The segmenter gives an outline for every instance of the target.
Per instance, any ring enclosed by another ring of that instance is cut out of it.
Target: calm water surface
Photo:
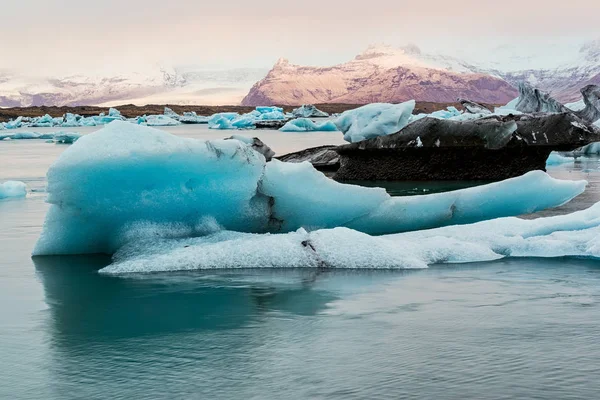
[[[178,273],[117,277],[99,275],[95,272],[111,261],[102,257],[51,257],[31,259],[29,254],[40,232],[47,206],[44,202],[45,170],[66,147],[39,141],[0,142],[0,180],[17,179],[25,181],[33,192],[24,200],[0,200],[0,399],[272,399],[284,398],[349,399],[596,399],[600,388],[600,261],[569,259],[524,259],[451,266],[444,265],[417,271],[312,271],[292,270]],[[590,180],[587,192],[568,205],[544,213],[549,216],[587,207],[600,200],[600,159],[587,159],[548,170],[554,177]],[[276,132],[252,132],[281,153],[315,145],[341,142],[336,135],[288,135]],[[387,187],[394,194],[422,194],[459,187],[461,183],[422,184],[404,183]],[[224,133],[188,126],[168,129],[178,135],[201,138],[222,137]]]

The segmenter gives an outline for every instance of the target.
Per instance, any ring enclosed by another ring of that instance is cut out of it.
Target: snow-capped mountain
[[[256,84],[241,103],[245,105],[325,103],[352,103],[361,104],[373,102],[398,102],[414,99],[421,101],[442,102],[453,102],[459,97],[465,97],[477,102],[498,103],[506,103],[517,95],[515,88],[502,79],[485,73],[475,72],[472,66],[451,57],[425,55],[415,46],[403,48],[394,48],[387,46],[372,46],[349,62],[330,67],[308,67],[293,65],[284,59],[279,60],[265,78]]]
[[[580,48],[579,53],[556,66],[546,67],[548,61],[526,55],[515,54],[514,49],[508,48],[507,55],[492,63],[441,55],[423,54],[416,45],[397,49],[389,46],[372,46],[349,62],[330,67],[310,67],[293,65],[284,59],[279,60],[265,78],[254,85],[241,104],[248,105],[271,104],[337,103],[401,102],[410,99],[437,102],[453,102],[458,97],[464,97],[478,102],[493,103],[505,103],[517,95],[516,87],[521,80],[548,92],[560,101],[567,103],[581,99],[580,89],[589,84],[600,84],[600,39],[585,44]]]
[[[80,75],[51,78],[24,76],[8,71],[0,71],[0,107],[20,107],[46,105],[68,106],[81,105],[109,105],[130,103],[141,105],[152,103],[203,104],[238,104],[251,85],[266,74],[266,69],[256,69],[208,70],[196,67],[168,68],[156,65],[142,72],[134,72],[116,75]]]
[[[572,60],[562,63],[558,67],[552,68],[531,68],[522,70],[506,71],[502,71],[495,69],[489,69],[481,68],[480,70],[500,76],[508,82],[515,86],[519,81],[524,81],[547,92],[550,92],[554,98],[564,103],[574,102],[582,98],[580,91],[584,86],[591,84],[600,85],[600,39],[597,40],[585,43],[579,50],[579,52]]]

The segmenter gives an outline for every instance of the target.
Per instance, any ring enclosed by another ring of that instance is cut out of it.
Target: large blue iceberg
[[[219,230],[255,233],[273,233],[346,227],[369,234],[385,234],[457,224],[464,224],[486,219],[528,213],[563,204],[584,191],[586,181],[563,181],[554,179],[540,171],[530,173],[522,177],[475,188],[435,195],[395,198],[389,196],[384,189],[341,184],[326,177],[308,163],[292,164],[274,160],[270,162],[247,141],[231,140],[203,141],[178,137],[156,129],[117,121],[94,133],[84,136],[65,151],[48,171],[48,201],[51,205],[47,215],[42,234],[34,250],[34,255],[98,253],[111,254],[132,240],[192,237]]]

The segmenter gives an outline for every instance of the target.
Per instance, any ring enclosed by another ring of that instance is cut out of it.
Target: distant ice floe
[[[19,198],[26,197],[27,192],[27,188],[25,183],[20,181],[7,181],[0,184],[0,199],[11,198]]]
[[[97,132],[84,136],[60,155],[48,172],[47,201],[51,204],[41,237],[35,247],[34,255],[101,253],[112,254],[130,241],[194,237],[221,230],[263,234],[293,232],[301,228],[307,231],[343,227],[351,229],[350,238],[370,234],[386,234],[439,227],[533,212],[563,204],[584,191],[587,182],[557,180],[540,171],[493,184],[440,194],[409,197],[390,197],[383,188],[368,188],[335,182],[316,170],[308,163],[291,164],[275,160],[267,162],[262,154],[253,149],[258,143],[248,138],[206,141],[178,137],[162,131],[125,122],[114,122]],[[311,251],[310,241],[302,247]],[[330,243],[339,249],[341,244]]]
[[[319,123],[316,123],[311,120],[307,118],[299,118],[288,121],[282,128],[278,129],[283,132],[302,132],[325,131],[331,132],[338,131],[337,126],[331,121],[327,121]]]
[[[209,119],[208,124],[210,129],[232,130],[233,129],[255,129],[255,123],[259,121],[276,121],[285,120],[289,118],[280,107],[271,106],[269,107],[257,107],[252,112],[240,115],[240,114],[232,112],[215,114]]]
[[[23,132],[0,134],[0,141],[5,140],[31,140],[35,139],[40,140],[46,140],[50,143],[72,144],[79,139],[82,135],[78,133],[70,132],[66,132],[61,131],[57,132],[47,133],[27,132]]]

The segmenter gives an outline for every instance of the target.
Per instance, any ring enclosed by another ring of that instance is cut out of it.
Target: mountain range
[[[424,53],[415,45],[397,48],[383,45],[372,46],[348,62],[332,66],[309,66],[295,65],[282,58],[270,70],[263,68],[241,68],[225,70],[208,69],[196,66],[174,67],[151,65],[143,71],[119,74],[89,75],[82,74],[60,77],[31,77],[12,71],[0,70],[0,107],[19,107],[49,105],[75,105],[162,104],[249,105],[295,105],[311,103],[339,103],[362,104],[374,102],[399,102],[411,99],[434,102],[452,102],[461,97],[480,102],[498,104],[506,103],[517,96],[517,83],[523,81],[550,93],[564,103],[581,99],[579,89],[588,84],[600,84],[600,39],[587,43],[566,56],[556,56],[561,62],[530,62],[526,54],[515,55],[511,47],[506,50],[516,59],[522,56],[527,62],[515,63],[508,56],[495,63],[483,62],[476,58]]]
[[[579,90],[589,84],[600,84],[600,39],[586,44],[579,49],[577,56],[557,67],[521,69],[500,69],[496,66],[482,64],[450,56],[423,54],[417,46],[398,48],[387,46],[372,46],[349,62],[329,67],[314,67],[294,65],[281,58],[264,78],[253,86],[242,102],[243,105],[276,104],[332,103],[363,104],[373,102],[400,102],[412,99],[435,102],[453,102],[459,97],[467,98],[473,101],[498,104],[506,103],[517,96],[516,86],[523,81],[550,93],[561,102],[573,102],[581,98]]]

